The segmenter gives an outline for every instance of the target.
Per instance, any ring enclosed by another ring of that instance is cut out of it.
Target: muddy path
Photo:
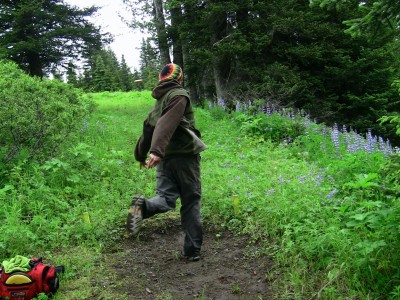
[[[227,231],[204,225],[204,242],[202,250],[202,259],[197,262],[190,262],[178,256],[183,243],[183,236],[179,220],[163,218],[161,222],[156,220],[145,223],[138,237],[126,237],[117,248],[110,247],[109,253],[105,253],[104,260],[105,268],[113,270],[114,274],[113,278],[108,278],[106,284],[113,289],[113,295],[120,295],[120,299],[207,299],[228,300],[242,299],[246,300],[259,299],[273,299],[272,293],[266,280],[266,272],[273,267],[273,261],[261,253],[257,245],[248,245],[249,238],[244,236],[238,237]]]

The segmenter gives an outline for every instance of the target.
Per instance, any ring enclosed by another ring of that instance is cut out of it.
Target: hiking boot
[[[201,257],[199,253],[197,253],[190,255],[186,255],[183,250],[180,253],[180,258],[185,259],[189,261],[194,261],[192,262],[198,261],[202,258]]]
[[[129,232],[134,235],[137,234],[140,229],[142,220],[143,220],[143,209],[145,198],[142,196],[134,196],[132,199],[130,210],[129,210],[127,218],[127,226],[128,232]]]

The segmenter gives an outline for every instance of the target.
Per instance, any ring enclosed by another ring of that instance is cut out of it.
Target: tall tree
[[[121,88],[122,91],[129,91],[133,89],[133,76],[131,71],[126,62],[124,55],[122,55],[121,59],[120,68]]]
[[[164,14],[163,1],[161,0],[153,0],[153,8],[154,22],[157,34],[157,39],[160,52],[161,63],[166,64],[171,62],[171,58],[170,58],[168,41]]]
[[[180,31],[180,26],[182,23],[182,8],[180,3],[178,2],[170,6],[171,18],[171,26],[169,30],[169,35],[171,39],[172,44],[173,62],[178,65],[183,66],[184,65],[183,58],[183,51],[182,42],[180,34],[181,30]]]
[[[103,91],[115,91],[126,90],[122,78],[122,74],[120,64],[114,52],[109,48],[97,52],[89,61],[90,71],[89,73],[91,78],[93,78],[93,90],[98,92]]]
[[[91,55],[93,51],[100,48],[103,42],[109,40],[109,36],[101,34],[99,29],[85,18],[91,16],[99,9],[94,6],[83,9],[68,6],[61,0],[18,0],[16,1],[0,1],[0,57],[8,58],[16,62],[20,67],[33,76],[43,77],[50,69],[64,64],[71,58],[76,58],[80,56],[87,57]]]
[[[104,91],[111,91],[111,84],[108,77],[108,71],[102,56],[99,54],[95,56],[94,62],[91,73],[92,73],[93,81],[93,90],[97,92]]]
[[[68,65],[66,74],[66,78],[68,83],[74,86],[77,86],[78,80],[75,66],[73,62],[71,61],[67,63],[69,64]]]
[[[160,62],[159,53],[158,49],[152,44],[152,39],[143,39],[142,41],[140,57],[140,71],[144,84],[144,88],[148,89],[152,89],[157,83],[158,79],[158,71],[161,69],[162,65]]]
[[[182,48],[182,57],[185,73],[185,84],[196,102],[206,97],[220,98],[232,104],[236,101],[262,100],[279,106],[294,106],[308,110],[315,117],[322,122],[331,123],[336,122],[349,125],[361,132],[373,127],[378,133],[381,129],[375,121],[386,112],[398,110],[399,95],[392,86],[393,80],[398,79],[400,58],[397,54],[399,45],[398,39],[394,39],[389,35],[380,35],[374,39],[364,36],[352,36],[344,32],[349,27],[344,24],[349,20],[356,20],[364,17],[362,10],[367,7],[372,11],[388,13],[397,31],[399,5],[391,0],[370,1],[352,0],[315,0],[312,6],[308,0],[164,0],[164,15],[168,38],[173,50]]]

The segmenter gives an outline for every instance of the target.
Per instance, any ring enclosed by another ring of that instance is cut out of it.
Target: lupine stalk
[[[338,125],[335,123],[333,127],[331,129],[331,137],[332,141],[334,144],[336,150],[339,154],[340,148],[339,132]]]

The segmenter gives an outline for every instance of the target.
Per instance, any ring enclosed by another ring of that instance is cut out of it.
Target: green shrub
[[[243,114],[241,113],[236,115],[235,120],[241,124],[241,129],[245,134],[259,138],[262,140],[268,140],[275,143],[290,142],[305,132],[305,127],[301,119],[301,117],[297,116],[293,119],[281,116],[277,113],[272,114],[269,116],[263,113],[255,115]]]
[[[68,85],[56,80],[42,80],[38,78],[28,76],[13,63],[9,62],[0,62],[0,162],[3,170],[17,160],[31,159],[42,160],[56,153],[62,143],[82,125],[83,119],[90,109],[90,101],[83,99],[79,91]]]

